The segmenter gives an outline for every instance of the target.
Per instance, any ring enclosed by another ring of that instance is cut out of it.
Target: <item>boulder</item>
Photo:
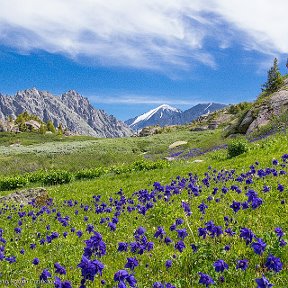
[[[33,200],[36,206],[40,206],[45,205],[49,198],[48,195],[47,191],[45,188],[39,187],[41,188],[32,188],[14,192],[15,193],[10,194],[6,196],[0,197],[0,203],[3,203],[14,202],[14,203],[26,205]]]
[[[253,121],[254,119],[252,110],[249,110],[244,117],[244,118],[241,122],[237,129],[237,132],[242,133],[246,133],[249,127]]]
[[[177,141],[175,142],[170,145],[169,144],[169,149],[171,149],[175,148],[179,146],[186,145],[187,143],[187,141]]]
[[[41,126],[41,123],[37,122],[39,121],[32,120],[28,120],[30,121],[26,121],[25,124],[26,125],[28,129],[32,131],[33,130],[39,130]]]

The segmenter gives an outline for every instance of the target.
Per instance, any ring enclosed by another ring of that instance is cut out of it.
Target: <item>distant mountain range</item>
[[[131,127],[135,131],[140,130],[148,126],[152,126],[157,125],[161,126],[174,125],[181,125],[189,123],[202,115],[207,114],[226,107],[226,104],[214,103],[201,103],[203,104],[198,104],[187,110],[183,111],[169,105],[164,104],[141,115],[125,121],[125,123]]]
[[[43,121],[53,120],[52,121],[56,127],[61,123],[63,127],[76,134],[87,135],[104,138],[109,137],[121,137],[133,135],[133,131],[128,126],[111,115],[106,114],[103,110],[96,109],[89,103],[88,99],[82,96],[75,91],[71,90],[63,94],[59,97],[45,91],[40,91],[35,88],[17,92],[15,96],[5,96],[0,93],[0,120],[3,120],[9,116],[15,117],[26,110],[30,114],[38,116]]]

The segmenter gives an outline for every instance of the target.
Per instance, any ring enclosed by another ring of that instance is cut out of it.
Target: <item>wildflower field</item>
[[[74,287],[182,287],[282,287],[288,287],[288,223],[287,219],[288,207],[288,140],[286,135],[276,135],[254,143],[249,143],[249,151],[235,158],[226,158],[227,150],[219,150],[201,155],[202,162],[193,162],[193,158],[180,160],[154,170],[146,171],[129,171],[119,174],[105,174],[97,179],[77,181],[61,185],[47,187],[50,199],[39,207],[33,200],[28,206],[20,206],[12,203],[0,205],[0,287]],[[10,193],[4,190],[3,195]]]

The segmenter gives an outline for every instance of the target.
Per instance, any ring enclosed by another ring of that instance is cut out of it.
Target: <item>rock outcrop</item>
[[[285,84],[280,90],[267,97],[268,98],[258,104],[257,101],[250,110],[246,114],[237,129],[238,133],[246,133],[247,135],[257,131],[262,127],[268,125],[272,121],[280,117],[288,112],[288,79],[286,79]]]
[[[44,122],[51,120],[56,128],[60,123],[64,129],[66,128],[73,133],[81,135],[87,135],[104,138],[109,137],[118,137],[129,136],[133,134],[132,130],[127,125],[120,121],[119,121],[113,116],[107,114],[102,110],[97,110],[90,104],[88,99],[82,96],[75,91],[71,90],[59,97],[55,96],[48,92],[38,90],[34,88],[17,92],[15,96],[4,96],[0,94],[0,120],[3,120],[9,116],[16,118],[17,115],[26,111],[30,114],[36,115]]]

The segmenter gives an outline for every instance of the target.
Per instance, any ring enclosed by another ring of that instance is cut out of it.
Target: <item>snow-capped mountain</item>
[[[182,112],[182,111],[176,108],[166,104],[164,104],[143,114],[134,118],[130,119],[124,122],[128,125],[134,130],[136,131],[148,126],[158,125],[161,126],[172,125],[172,119],[175,117],[179,116]]]
[[[157,125],[161,126],[176,125],[180,125],[188,123],[196,119],[202,115],[208,114],[217,110],[224,108],[227,105],[223,104],[216,103],[210,102],[212,103],[206,103],[198,104],[189,109],[182,112],[181,110],[171,106],[164,104],[141,115],[124,122],[128,125],[135,131],[139,130],[145,127]]]

